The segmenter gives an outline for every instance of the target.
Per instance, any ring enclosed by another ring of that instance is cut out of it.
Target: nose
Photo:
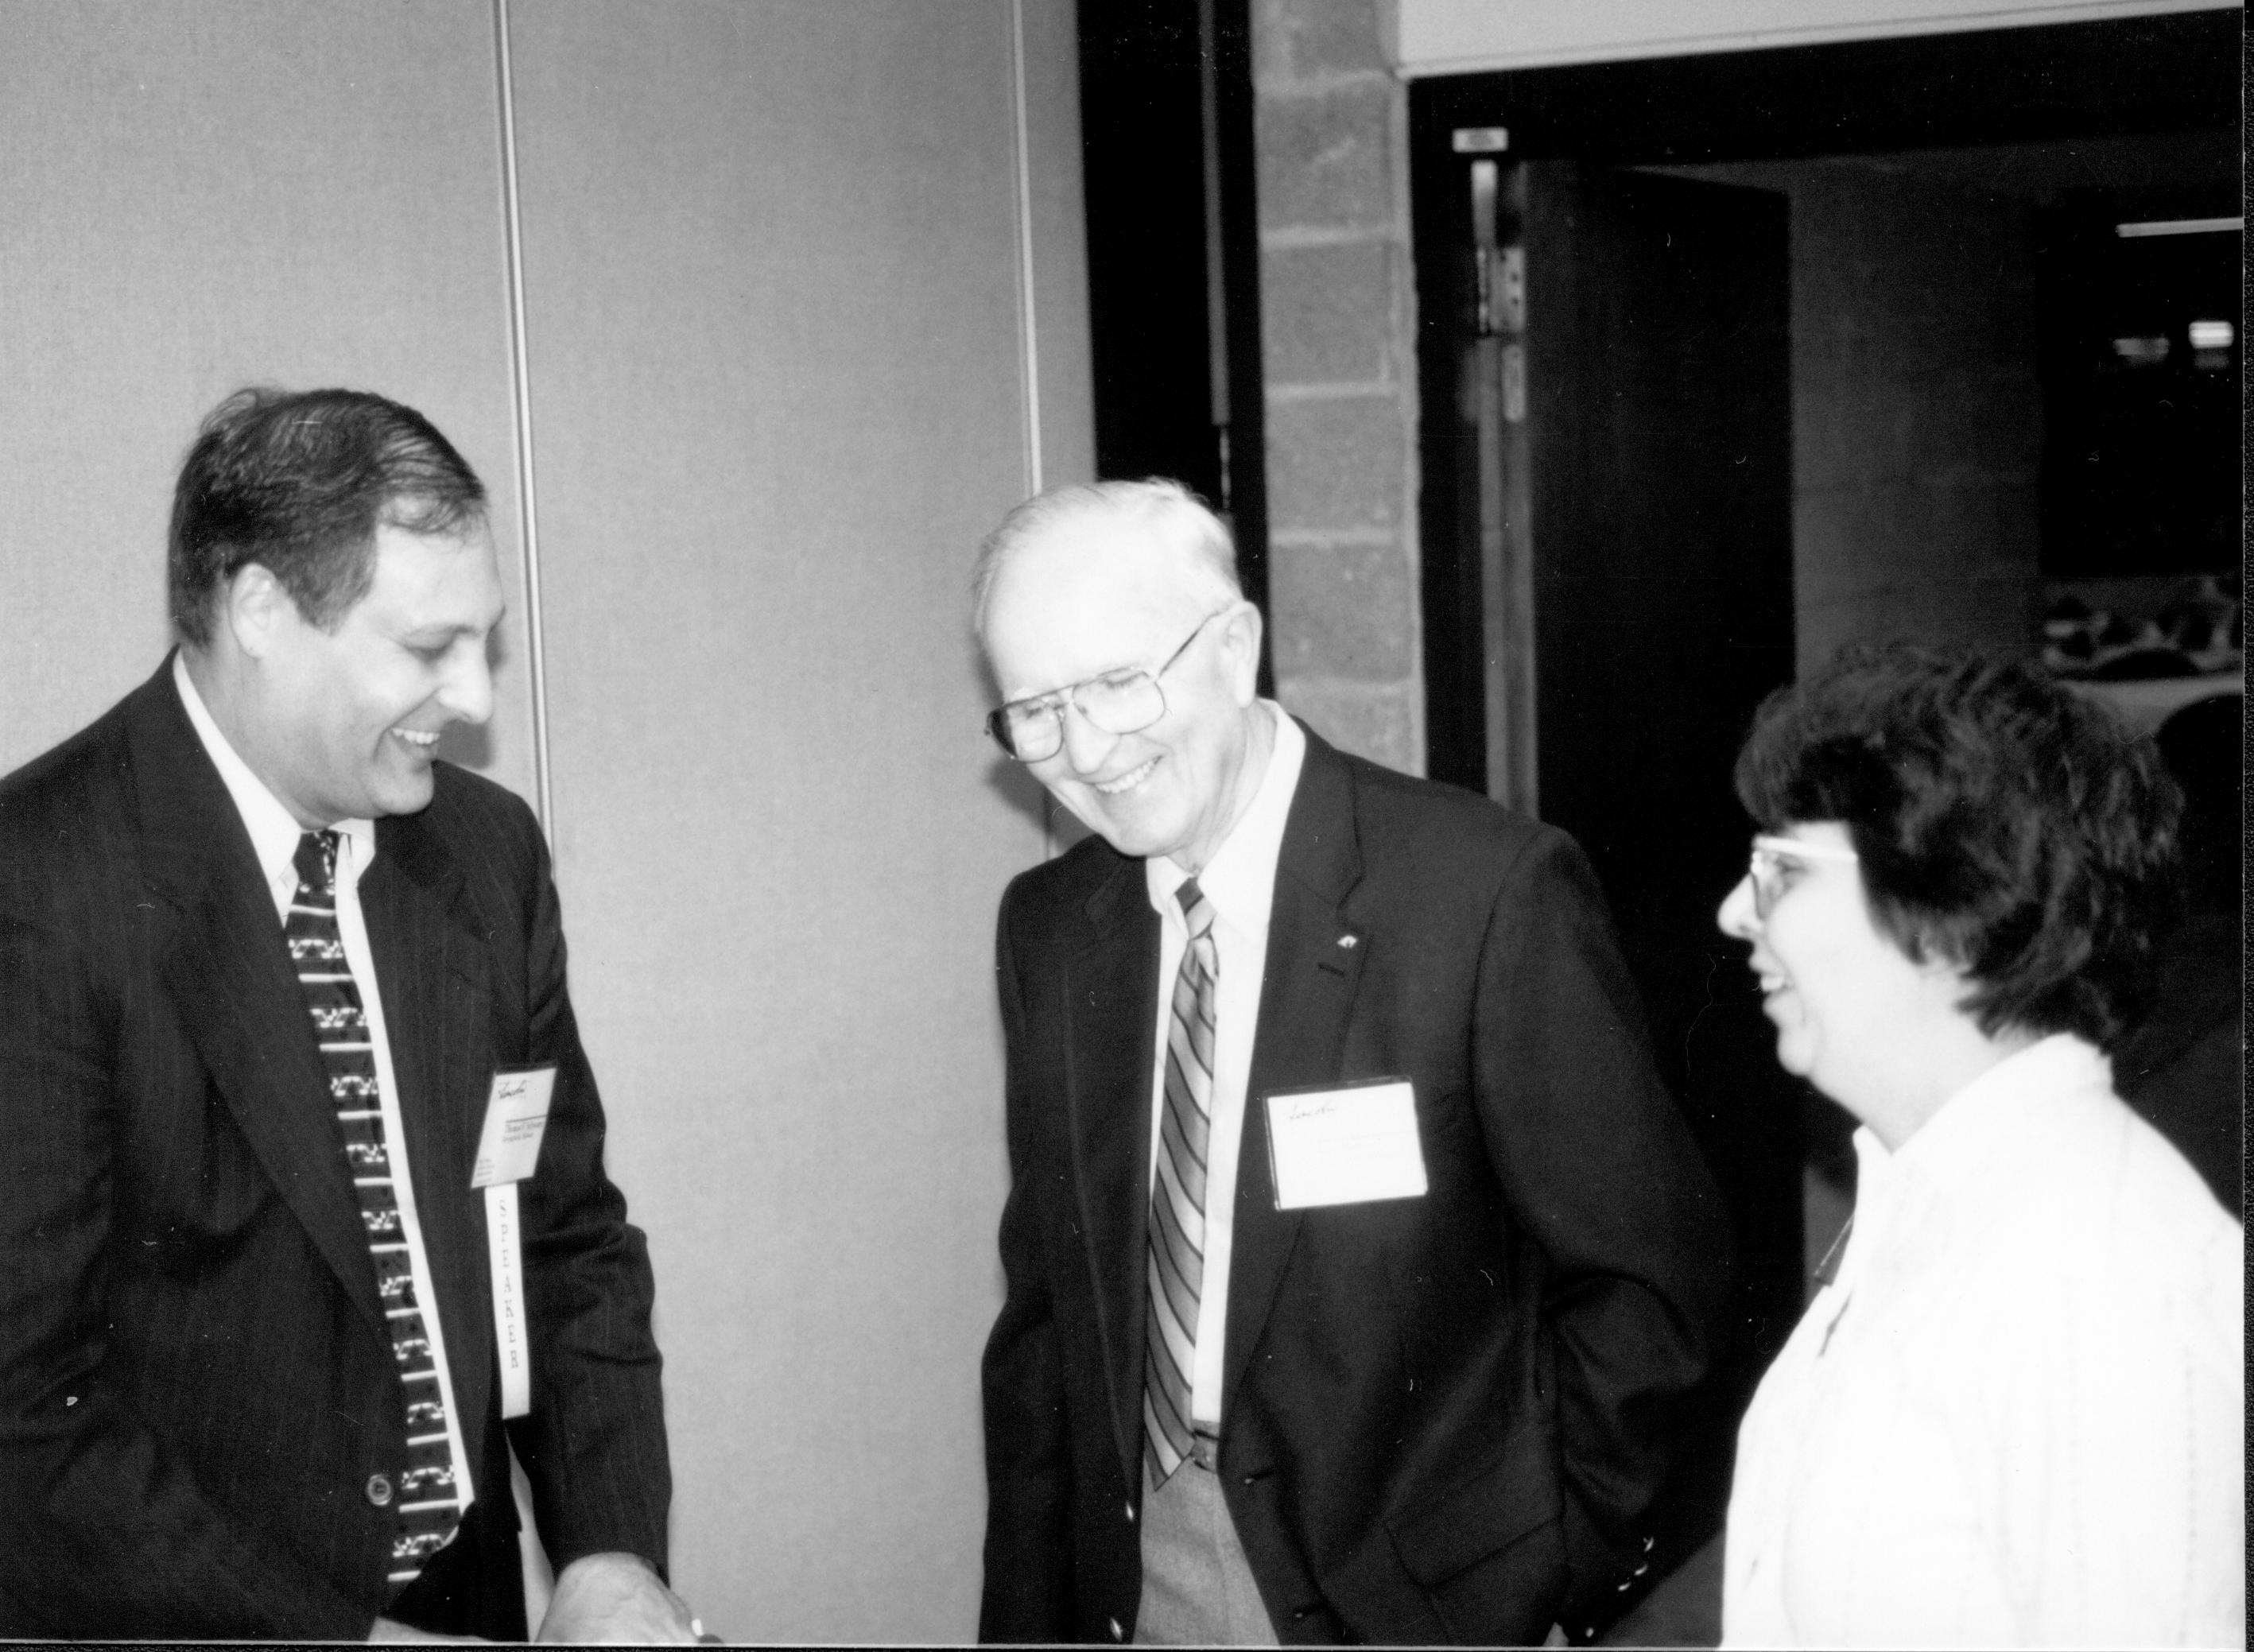
[[[453,649],[438,696],[440,704],[456,719],[476,726],[489,721],[494,707],[493,685],[486,639],[462,639]]]
[[[1755,903],[1752,876],[1749,872],[1741,877],[1721,904],[1717,917],[1718,925],[1724,933],[1740,940],[1752,941],[1759,931],[1760,920]]]
[[[1121,737],[1101,731],[1085,717],[1077,705],[1068,701],[1061,711],[1060,736],[1063,753],[1070,767],[1078,775],[1096,771]]]

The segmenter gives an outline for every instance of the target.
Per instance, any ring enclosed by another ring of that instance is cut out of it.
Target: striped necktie
[[[342,942],[336,911],[335,872],[339,833],[326,830],[303,834],[293,860],[299,883],[286,921],[285,934],[326,1069],[335,1119],[362,1217],[401,1381],[406,1426],[405,1458],[396,1476],[373,1476],[368,1494],[380,1502],[391,1498],[397,1519],[388,1575],[396,1595],[454,1535],[461,1516],[443,1391],[414,1278],[392,1177],[369,1024]]]
[[[1218,958],[1212,930],[1214,911],[1192,878],[1177,891],[1189,934],[1172,994],[1158,1152],[1152,1195],[1146,1292],[1146,1365],[1144,1414],[1146,1473],[1152,1486],[1165,1484],[1192,1449],[1191,1392],[1202,1269],[1208,1145],[1214,1068]]]

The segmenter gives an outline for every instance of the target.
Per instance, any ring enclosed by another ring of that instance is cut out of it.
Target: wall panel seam
[[[511,345],[513,410],[526,611],[522,620],[528,656],[536,813],[552,847],[556,841],[551,780],[540,549],[535,479],[533,436],[510,32],[509,0],[493,0],[501,146],[501,164]]]
[[[1027,497],[1041,491],[1045,482],[1041,439],[1035,274],[1030,157],[1030,122],[1026,53],[1024,0],[1008,0],[1012,120],[1012,158],[1018,270],[1018,311],[1026,466],[1025,482]]]

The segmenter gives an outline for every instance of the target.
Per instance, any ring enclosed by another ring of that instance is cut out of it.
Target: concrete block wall
[[[1418,576],[1414,286],[1410,255],[1405,86],[1391,73],[1382,42],[1390,37],[1382,0],[1254,0],[1252,28],[1268,486],[1271,648],[1279,699],[1337,745],[1399,769],[1422,773],[1424,745]]]

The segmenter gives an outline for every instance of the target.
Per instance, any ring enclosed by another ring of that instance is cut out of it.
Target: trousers
[[[1200,1449],[1161,1486],[1145,1492],[1140,1524],[1142,1583],[1135,1633],[1138,1644],[1278,1646],[1278,1637],[1229,1515],[1207,1442],[1200,1439]]]

